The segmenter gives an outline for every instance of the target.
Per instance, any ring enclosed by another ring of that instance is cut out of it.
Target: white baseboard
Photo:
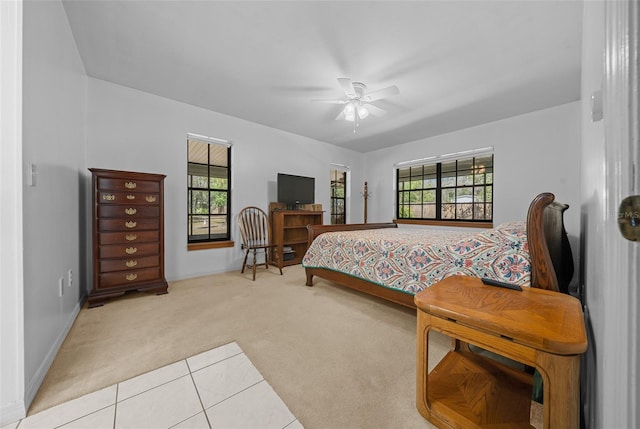
[[[25,397],[26,410],[28,409],[36,395],[53,361],[76,319],[83,304],[85,298],[81,298],[79,302],[77,302],[63,330],[57,338],[33,377],[26,386]],[[24,418],[26,414],[26,413],[20,418]]]
[[[25,406],[24,401],[20,401],[7,404],[3,404],[0,410],[0,427],[16,422],[26,416],[26,410]]]

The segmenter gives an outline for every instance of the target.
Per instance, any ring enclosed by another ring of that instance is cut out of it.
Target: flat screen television
[[[277,180],[277,199],[279,203],[287,204],[289,206],[303,204],[311,204],[315,203],[315,178],[278,173]]]

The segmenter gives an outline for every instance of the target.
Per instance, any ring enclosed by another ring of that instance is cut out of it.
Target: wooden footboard
[[[397,228],[397,224],[392,222],[387,223],[356,224],[316,225],[307,225],[308,235],[308,243],[311,244],[314,239],[319,235],[326,232],[342,231],[365,230],[369,229],[392,228]]]
[[[321,268],[305,268],[306,274],[306,286],[313,286],[313,275],[317,276],[365,293],[411,308],[416,308],[413,295],[387,288],[381,286],[363,279],[339,272]],[[329,225],[307,225],[309,244],[319,235],[326,232],[376,229],[387,228],[397,228],[397,224],[391,222],[387,223],[351,224]]]
[[[319,268],[305,268],[307,279],[306,286],[313,286],[313,276],[316,275],[322,278],[377,297],[411,308],[415,309],[414,295],[405,293],[392,289],[387,288],[360,278],[335,271]]]

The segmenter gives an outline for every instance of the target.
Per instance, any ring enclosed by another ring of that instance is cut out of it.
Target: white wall
[[[35,2],[24,2],[23,65],[23,170],[29,161],[37,166],[36,186],[31,187],[23,181],[24,304],[24,357],[25,401],[28,406],[32,400],[79,310],[85,287],[80,281],[84,268],[80,254],[80,243],[85,240],[82,215],[83,195],[80,174],[85,164],[86,77],[62,4],[57,1]],[[75,280],[73,286],[68,286],[68,269],[73,270]],[[60,277],[65,282],[61,297],[58,282]]]
[[[585,298],[585,311],[588,316],[587,327],[594,330],[594,336],[589,338],[590,344],[583,364],[589,372],[582,382],[585,395],[583,406],[587,412],[587,427],[604,427],[601,420],[598,425],[597,419],[602,417],[602,404],[607,398],[596,399],[598,385],[602,386],[602,371],[597,370],[596,344],[601,342],[605,334],[605,324],[598,321],[605,321],[605,294],[608,284],[604,278],[606,270],[602,268],[602,263],[605,259],[605,249],[602,237],[602,232],[605,221],[605,197],[606,191],[605,169],[605,148],[604,121],[591,121],[591,94],[602,90],[604,66],[604,1],[585,2],[583,17],[584,22],[583,29],[582,86],[581,91],[585,100],[582,106],[582,187],[581,191],[583,224],[582,222]],[[608,403],[607,407],[614,409],[614,404]],[[595,379],[599,374],[600,380]]]
[[[350,165],[353,183],[362,183],[362,155],[356,152],[221,114],[96,79],[89,79],[87,167],[92,167],[166,174],[165,185],[165,271],[168,280],[184,278],[232,270],[240,268],[242,255],[235,217],[242,207],[256,205],[266,210],[269,202],[276,200],[276,180],[278,172],[316,177],[316,200],[325,210],[325,223],[329,223],[330,177],[331,162]],[[191,133],[232,140],[232,207],[234,248],[187,251],[186,134]]]
[[[529,203],[539,193],[548,191],[556,194],[556,200],[571,205],[565,213],[565,221],[575,260],[579,251],[580,216],[580,102],[574,102],[563,105],[401,145],[365,154],[366,178],[373,196],[369,202],[370,222],[389,221],[395,217],[395,180],[394,163],[467,150],[493,146],[494,150],[494,225],[513,220],[525,220]]]

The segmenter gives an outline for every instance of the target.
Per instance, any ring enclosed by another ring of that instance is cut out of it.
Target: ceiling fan
[[[378,100],[399,94],[399,90],[397,86],[393,85],[371,92],[367,93],[367,86],[361,82],[355,82],[348,78],[338,78],[337,80],[345,92],[347,99],[335,100],[316,100],[314,101],[345,105],[335,120],[343,119],[350,122],[354,122],[354,134],[359,124],[359,120],[365,119],[370,114],[380,117],[386,114],[384,110],[379,108],[370,103]]]

